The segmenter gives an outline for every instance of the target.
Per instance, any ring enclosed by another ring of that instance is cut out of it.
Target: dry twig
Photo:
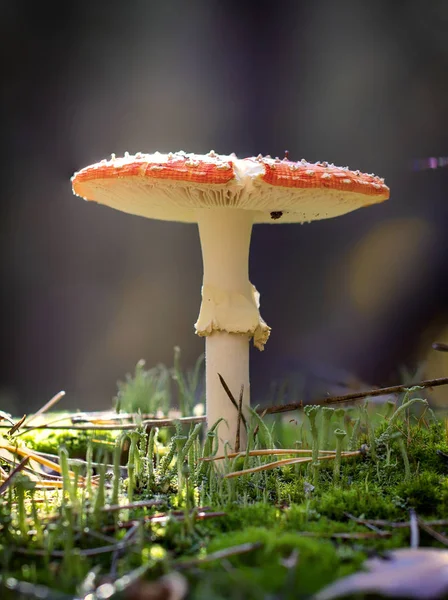
[[[12,483],[14,478],[19,472],[23,470],[29,461],[29,457],[27,457],[22,460],[20,464],[15,467],[10,473],[7,479],[1,484],[0,489],[0,495],[1,495],[6,492],[6,491],[10,486]]]
[[[237,427],[235,445],[235,451],[238,452],[240,451],[240,432],[242,417],[242,406],[244,390],[244,385],[241,386],[241,387],[238,405],[238,410]]]
[[[309,449],[260,449],[256,450],[249,451],[248,456],[266,456],[304,454],[311,454],[313,450]],[[226,455],[220,455],[218,456],[200,458],[199,460],[202,461],[207,462],[226,459]],[[246,456],[246,452],[233,452],[227,454],[227,458],[234,458],[238,456]],[[323,455],[334,455],[335,451],[320,450],[319,452]]]
[[[411,386],[407,385],[398,385],[381,388],[372,389],[367,391],[357,392],[351,393],[344,395],[329,397],[319,400],[313,401],[312,405],[327,405],[343,403],[369,397],[376,397],[385,395],[403,393],[414,387],[419,388],[431,388],[446,385],[448,384],[448,377],[443,377],[419,382]],[[260,411],[265,410],[266,414],[274,414],[303,409],[304,406],[302,402],[292,403],[282,405],[272,406],[266,409],[257,409]]]
[[[313,457],[309,457],[305,458],[301,458],[285,459],[247,469],[239,471],[232,472],[225,475],[224,478],[230,478],[250,474],[257,472],[274,469],[274,468],[284,466],[305,463],[309,463],[313,461]],[[349,452],[342,453],[341,457],[346,457],[357,456],[361,454],[361,451],[355,451]],[[329,455],[319,456],[319,460],[326,460],[333,459],[337,456],[334,454]]]
[[[173,565],[178,570],[183,570],[220,560],[247,553],[260,548],[263,546],[262,542],[257,542],[253,543],[247,543],[217,551],[204,557],[187,561],[181,561]]]
[[[427,523],[418,517],[417,518],[418,526],[423,530],[430,535],[435,539],[441,543],[446,546],[448,546],[448,539],[446,536],[435,530]]]

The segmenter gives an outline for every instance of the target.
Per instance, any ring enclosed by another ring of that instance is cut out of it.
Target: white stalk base
[[[218,373],[222,376],[237,403],[239,402],[241,386],[244,386],[242,409],[242,414],[248,419],[248,407],[250,403],[249,362],[249,335],[231,334],[225,332],[215,332],[206,338],[206,391],[207,425],[209,429],[219,418],[224,418],[217,428],[219,443],[219,454],[224,453],[224,445],[227,440],[232,450],[235,446],[238,418],[238,412],[230,400],[219,379]],[[241,420],[240,429],[240,450],[245,450],[247,441],[246,430]]]

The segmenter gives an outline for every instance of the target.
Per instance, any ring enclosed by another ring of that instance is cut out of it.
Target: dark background
[[[391,189],[391,201],[340,218],[306,225],[258,226],[254,229],[251,257],[251,278],[262,295],[262,315],[274,330],[264,353],[252,352],[253,403],[263,399],[271,382],[294,372],[308,395],[334,390],[339,382],[354,386],[398,382],[404,366],[420,375],[440,376],[448,373],[447,355],[428,352],[432,339],[447,340],[448,168],[426,169],[414,159],[448,156],[448,5],[447,1],[328,0],[271,2],[161,0],[46,2],[0,0],[1,161],[0,270],[2,288],[0,386],[0,409],[20,413],[37,407],[62,388],[68,391],[64,406],[96,409],[107,407],[116,389],[115,383],[143,357],[149,366],[161,362],[171,365],[174,345],[182,347],[184,366],[192,366],[204,343],[192,333],[199,308],[202,265],[196,226],[144,220],[85,202],[71,195],[70,177],[75,170],[116,152],[184,151],[281,155],[287,148],[292,159],[323,160],[384,176]]]

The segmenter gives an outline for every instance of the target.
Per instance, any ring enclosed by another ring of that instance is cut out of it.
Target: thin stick
[[[35,489],[62,489],[64,485],[63,481],[61,480],[40,480],[36,482]],[[83,482],[78,482],[78,487],[83,488],[85,488],[85,483]]]
[[[87,461],[77,458],[68,458],[68,465],[82,465],[84,466],[89,464],[94,467],[104,466],[108,469],[113,469],[114,465],[113,464],[93,462],[89,463]],[[37,451],[35,452],[40,456],[42,456],[51,460],[57,461],[59,460],[59,456],[53,454]],[[120,465],[120,469],[127,471],[127,465]],[[97,442],[102,442],[105,440],[92,440],[92,442],[99,441]]]
[[[119,546],[117,545],[114,551],[111,560],[110,576],[116,576],[117,568],[117,564],[120,554],[123,550],[123,546]],[[121,542],[125,544],[129,544],[129,543],[135,535],[141,525],[141,521],[136,521],[133,526],[129,529],[121,541]]]
[[[411,386],[407,385],[398,385],[373,389],[368,391],[358,392],[337,396],[330,397],[319,400],[313,401],[312,404],[317,405],[328,405],[348,402],[368,397],[376,397],[384,395],[395,394],[407,392],[411,388],[430,388],[442,386],[448,384],[448,377],[445,377],[422,381]],[[273,414],[303,409],[304,406],[302,402],[292,403],[282,405],[272,406],[265,409],[258,408],[258,412],[266,411],[266,414]]]
[[[238,412],[238,405],[233,395],[223,377],[218,372],[218,376],[223,387],[230,400]],[[247,432],[247,423],[244,415],[242,414],[241,413],[241,417]]]
[[[364,524],[368,523],[374,525],[386,527],[397,528],[406,528],[410,527],[410,521],[397,522],[393,522],[385,520],[378,519],[374,519],[368,520],[354,517],[354,519],[357,523]],[[425,524],[432,527],[439,526],[443,527],[448,525],[448,519],[442,519],[440,520],[434,520],[425,522]]]
[[[17,433],[16,438],[31,431],[36,430],[48,429],[52,428],[52,426],[56,424],[70,419],[70,416],[66,415],[54,419],[47,423],[39,425],[29,426],[27,422],[23,425],[21,431]]]
[[[281,455],[300,454],[311,454],[313,450],[309,449],[259,449],[255,450],[249,451],[248,455],[251,456]],[[202,461],[207,462],[225,459],[226,457],[224,454],[219,456],[201,458],[198,460]],[[246,452],[235,452],[226,454],[228,458],[234,458],[238,456],[245,456]],[[320,450],[319,452],[324,455],[334,455],[336,451]]]
[[[432,344],[432,348],[435,350],[444,352],[448,352],[448,344],[446,344],[442,342],[435,342]]]
[[[92,424],[98,423],[99,424],[111,424],[111,422],[120,422],[124,420],[135,420],[137,416],[139,419],[146,420],[161,418],[152,413],[151,414],[131,413],[117,413],[111,410],[106,411],[99,411],[79,412],[67,415],[67,417],[75,424],[85,423]],[[163,418],[182,419],[177,415],[181,414],[171,409]]]
[[[384,533],[384,530],[382,530],[368,522],[363,519],[359,519],[353,515],[347,512],[344,512],[344,515],[348,518],[356,522],[365,526],[369,529],[376,532],[377,533]]]
[[[226,474],[223,478],[231,478],[243,475],[250,474],[266,470],[270,470],[280,466],[284,466],[297,464],[302,463],[309,463],[313,461],[312,457],[307,458],[285,459],[266,464],[251,468]],[[334,454],[330,455],[320,456],[318,460],[329,460],[334,459],[337,455]],[[350,452],[344,453],[344,457],[357,456],[362,453],[359,451]]]
[[[177,522],[183,522],[185,519],[185,511],[174,511],[170,514],[145,515],[140,521],[146,522],[159,523],[163,524],[171,518]],[[199,512],[191,513],[195,520],[204,520],[219,517],[223,517],[227,516],[227,513],[219,511],[214,512]],[[120,523],[120,529],[130,528],[135,524],[135,520]],[[115,531],[116,527],[115,525],[111,525],[103,527],[103,531]]]
[[[33,460],[59,473],[62,473],[62,470],[59,464],[47,459],[32,451],[26,448],[25,449],[7,444],[0,444],[0,448],[2,448],[6,450],[12,454],[17,454],[24,457],[28,457]],[[75,475],[72,471],[68,471],[70,476],[75,477]],[[79,481],[84,481],[84,477],[79,476]]]
[[[119,431],[132,430],[140,426],[149,427],[165,427],[174,426],[179,422],[185,424],[197,423],[206,421],[206,416],[192,416],[175,419],[151,419],[145,420],[140,423],[128,423],[109,425],[70,425],[64,426],[52,425],[48,425],[35,426],[29,429],[75,430],[82,431]],[[0,425],[0,428],[10,428],[10,426]]]
[[[134,509],[141,508],[150,507],[158,505],[163,504],[162,500],[153,499],[155,500],[148,500],[138,501],[131,503],[120,505],[107,505],[100,509],[104,512],[113,512],[128,509]]]
[[[244,385],[241,386],[241,387],[238,406],[238,410],[237,427],[235,445],[235,452],[239,452],[240,448],[240,431],[242,416],[242,406],[244,389]]]
[[[448,546],[448,538],[444,535],[436,531],[421,519],[417,517],[418,524],[420,528],[430,535],[435,539],[446,546]]]
[[[217,551],[205,556],[205,557],[182,562],[174,563],[172,566],[179,570],[188,569],[192,567],[198,566],[219,560],[221,560],[250,552],[263,546],[262,542],[255,542],[253,543],[247,543]]]
[[[26,415],[27,417],[26,413],[22,418],[13,425],[7,433],[10,436],[12,436],[23,424],[26,419]]]
[[[29,457],[25,457],[20,463],[20,464],[15,467],[10,473],[7,479],[1,484],[0,489],[0,495],[1,495],[6,492],[9,487],[12,483],[15,476],[21,471],[22,471],[29,461]]]
[[[86,557],[91,556],[96,556],[101,554],[114,552],[116,550],[123,550],[128,546],[132,545],[133,541],[132,539],[127,542],[121,541],[116,544],[103,546],[95,548],[91,548],[79,550],[79,554]],[[48,556],[56,558],[63,558],[66,554],[65,550],[56,550],[49,553],[45,550],[37,549],[17,548],[13,551],[19,554],[34,556],[42,556],[46,557]]]
[[[28,420],[27,425],[32,421],[38,417],[46,412],[61,400],[65,395],[65,391],[61,391],[56,394],[34,414],[30,416]]]
[[[347,539],[368,539],[382,537],[390,537],[392,533],[387,531],[383,531],[355,532],[345,532],[325,533],[306,531],[301,531],[300,535],[308,537],[322,537],[326,538]]]

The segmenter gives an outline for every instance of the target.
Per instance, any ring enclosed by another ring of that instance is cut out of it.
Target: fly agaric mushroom
[[[326,163],[291,162],[287,156],[282,160],[262,156],[240,159],[234,155],[219,155],[212,151],[206,155],[187,154],[183,152],[125,155],[121,158],[113,157],[82,169],[72,177],[73,192],[77,195],[128,213],[157,219],[198,224],[204,267],[201,308],[195,327],[197,335],[206,337],[206,411],[209,427],[223,416],[228,429],[220,439],[228,440],[232,446],[236,436],[238,415],[218,377],[219,372],[236,398],[244,385],[243,414],[250,403],[249,388],[249,341],[252,337],[256,347],[262,351],[271,331],[259,314],[259,294],[249,280],[248,271],[249,250],[252,225],[259,223],[297,223],[333,217],[388,199],[390,192],[383,179]],[[244,447],[245,437],[241,430],[240,444]]]

